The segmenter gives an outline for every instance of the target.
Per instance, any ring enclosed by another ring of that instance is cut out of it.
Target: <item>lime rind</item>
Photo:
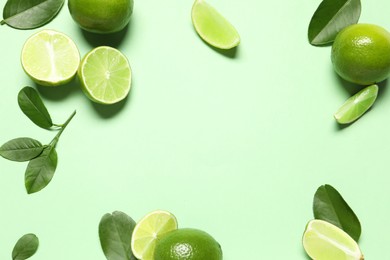
[[[334,115],[334,117],[339,124],[348,124],[353,122],[362,116],[374,103],[377,97],[378,93],[378,85],[374,84],[363,89],[345,101],[345,102],[338,110]]]
[[[239,45],[240,41],[240,36],[235,27],[212,6],[203,0],[195,0],[191,12],[192,22],[197,33],[204,41],[213,46],[220,49],[231,49]]]
[[[118,102],[127,97],[131,87],[132,72],[130,65],[126,56],[116,49],[108,46],[101,46],[92,50],[86,54],[81,63],[78,73],[84,93],[94,102],[102,104],[113,104]]]
[[[77,72],[80,62],[80,55],[76,44],[66,35],[58,31],[46,29],[38,32],[28,38],[22,48],[21,60],[22,66],[27,75],[35,82],[44,86],[58,86],[67,83],[73,79]]]
[[[178,226],[176,217],[171,213],[167,211],[159,210],[151,212],[142,218],[136,225],[133,232],[131,244],[132,251],[135,257],[139,259],[146,260],[154,260],[154,250],[158,239],[163,235],[171,231],[176,230]]]
[[[327,260],[331,259],[336,260],[363,260],[364,257],[357,243],[345,232],[343,230],[332,224],[322,220],[316,219],[310,221],[307,225],[302,240],[303,246],[306,252],[312,259],[321,260]]]

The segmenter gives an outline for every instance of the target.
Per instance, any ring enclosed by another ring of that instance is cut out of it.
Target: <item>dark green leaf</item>
[[[25,186],[28,193],[32,193],[37,192],[46,187],[51,180],[54,175],[56,168],[57,164],[57,160],[58,160],[56,151],[54,146],[50,145],[44,149],[42,153],[37,157],[31,160],[28,165],[25,174]]]
[[[101,246],[105,255],[108,260],[136,260],[131,250],[131,243],[132,233],[134,228],[136,224],[134,220],[124,213],[119,211],[116,211],[111,214],[108,213],[103,216],[99,224],[99,235]]]
[[[8,0],[3,10],[3,19],[1,22],[2,25],[7,24],[12,27],[19,29],[31,29],[36,28],[42,26],[52,20],[57,14],[60,10],[63,5],[64,0]]]
[[[26,234],[19,239],[15,245],[13,250],[12,253],[12,259],[15,260],[23,260],[27,259],[35,254],[37,250],[39,245],[39,241],[37,236],[34,234]]]
[[[357,23],[359,19],[361,11],[361,4],[360,0],[323,0],[315,12],[310,22],[308,30],[308,34],[309,42],[313,45],[322,45],[333,42],[338,32],[347,26],[353,24]]]
[[[330,185],[323,185],[318,188],[315,194],[313,204],[313,210],[315,219],[320,219],[326,221],[335,225],[342,229],[352,237],[356,241],[358,241],[361,233],[361,226],[359,221],[357,217],[338,191]]]
[[[30,118],[30,120],[40,127],[46,129],[47,129],[53,126],[52,120],[42,100],[35,89],[31,87],[25,87],[18,93],[18,100],[19,106],[25,115]]]
[[[42,153],[44,146],[40,142],[36,140],[31,138],[27,138],[23,137],[24,138],[17,138],[9,141],[4,144],[0,147],[0,155],[5,158],[9,160],[21,162],[30,160],[36,157]]]

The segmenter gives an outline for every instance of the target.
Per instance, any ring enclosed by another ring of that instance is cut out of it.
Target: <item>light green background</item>
[[[16,137],[29,136],[48,143],[56,133],[37,128],[19,110],[16,99],[19,90],[26,85],[37,87],[56,123],[63,123],[76,108],[77,114],[64,132],[57,147],[59,163],[55,176],[47,188],[33,195],[26,195],[23,181],[26,164],[0,160],[0,201],[1,205],[0,244],[0,259],[9,259],[14,243],[25,233],[34,233],[40,238],[40,248],[32,259],[85,260],[105,259],[98,240],[98,223],[105,213],[120,210],[137,220],[154,209],[167,209],[177,216],[180,226],[203,229],[213,235],[222,245],[225,260],[250,259],[307,259],[301,244],[301,237],[306,224],[312,217],[312,198],[317,188],[327,182],[337,188],[357,214],[362,224],[361,248],[367,259],[388,259],[390,205],[389,195],[390,94],[386,83],[381,85],[380,95],[373,108],[361,119],[349,127],[339,128],[332,115],[354,90],[338,79],[331,68],[330,47],[312,47],[307,40],[307,28],[312,15],[319,4],[320,0],[276,1],[245,0],[241,1],[209,0],[239,31],[242,41],[234,57],[217,52],[199,39],[191,24],[192,0],[136,1],[131,23],[122,39],[101,39],[81,31],[71,18],[66,5],[52,22],[43,27],[62,31],[75,40],[82,56],[97,45],[111,43],[125,53],[130,61],[134,77],[130,95],[125,102],[112,106],[95,105],[85,97],[76,82],[64,87],[49,89],[35,86],[23,72],[19,58],[23,42],[37,30],[20,31],[4,26],[0,27],[1,47],[1,61],[0,144]],[[360,22],[376,23],[390,30],[390,2],[386,0],[364,0]],[[0,0],[1,7],[7,0]]]

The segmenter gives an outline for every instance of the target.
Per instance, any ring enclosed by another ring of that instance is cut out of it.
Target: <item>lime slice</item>
[[[21,56],[21,60],[24,71],[37,83],[44,86],[56,86],[64,84],[70,81],[75,75],[80,63],[80,55],[77,47],[73,41],[69,37],[62,33],[52,30],[42,30],[28,38],[23,47]]]
[[[129,93],[131,85],[131,68],[125,55],[118,50],[114,48],[106,46],[102,46],[95,48],[85,55],[81,62],[78,72],[79,77],[81,82],[81,86],[85,94],[94,102],[102,104],[114,104],[124,99]]]
[[[154,260],[154,251],[156,244],[157,240],[163,235],[173,230],[177,230],[177,221],[174,215],[166,211],[158,210],[152,212],[148,214],[139,221],[136,225],[133,232],[132,236],[131,245],[132,251],[135,257],[139,259],[146,260]]]
[[[192,22],[194,26],[196,31],[202,39],[211,45],[218,48],[223,49],[230,49],[237,46],[240,42],[240,37],[236,29],[216,10],[210,5],[203,0],[195,0],[192,9]]]
[[[374,84],[363,89],[348,99],[346,101],[339,109],[334,115],[337,122],[341,124],[347,124],[351,123],[356,120],[360,117],[372,106],[376,99],[378,92],[378,86]]]
[[[331,223],[321,220],[315,219],[317,220],[311,220],[307,225],[303,237],[303,246],[308,255],[313,259],[318,260],[363,260],[364,258],[357,243],[344,231]]]

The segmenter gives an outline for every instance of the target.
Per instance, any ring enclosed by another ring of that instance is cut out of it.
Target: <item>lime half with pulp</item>
[[[377,97],[378,93],[378,86],[374,84],[363,89],[348,99],[346,101],[338,110],[334,115],[336,121],[340,124],[347,124],[351,123],[356,120],[364,114],[374,103]]]
[[[73,41],[65,34],[52,30],[42,30],[28,38],[23,47],[21,57],[22,66],[24,70],[34,82],[44,86],[56,86],[64,84],[70,81],[75,75],[80,63],[80,55],[77,47]]]
[[[96,48],[95,48],[85,55],[81,62],[78,73],[82,88],[85,94],[94,102],[102,104],[114,104],[126,98],[130,90],[132,74],[130,65],[125,55],[116,49],[108,46],[101,46]]]
[[[310,221],[307,225],[303,237],[303,246],[308,255],[313,259],[318,260],[363,260],[364,258],[358,244],[344,231],[331,223],[321,220],[316,219]]]
[[[203,40],[213,46],[222,49],[230,49],[236,47],[240,42],[240,37],[237,31],[233,25],[227,20],[213,7],[209,4],[203,0],[195,0],[194,4],[193,4],[191,16],[192,16],[192,22],[196,31]]]
[[[133,232],[132,236],[131,245],[132,251],[135,257],[139,259],[146,260],[154,260],[154,252],[157,241],[163,235],[169,232],[177,229],[177,222],[176,218],[172,213],[165,211],[161,210],[157,210],[152,212],[148,214],[139,221],[136,225]]]

